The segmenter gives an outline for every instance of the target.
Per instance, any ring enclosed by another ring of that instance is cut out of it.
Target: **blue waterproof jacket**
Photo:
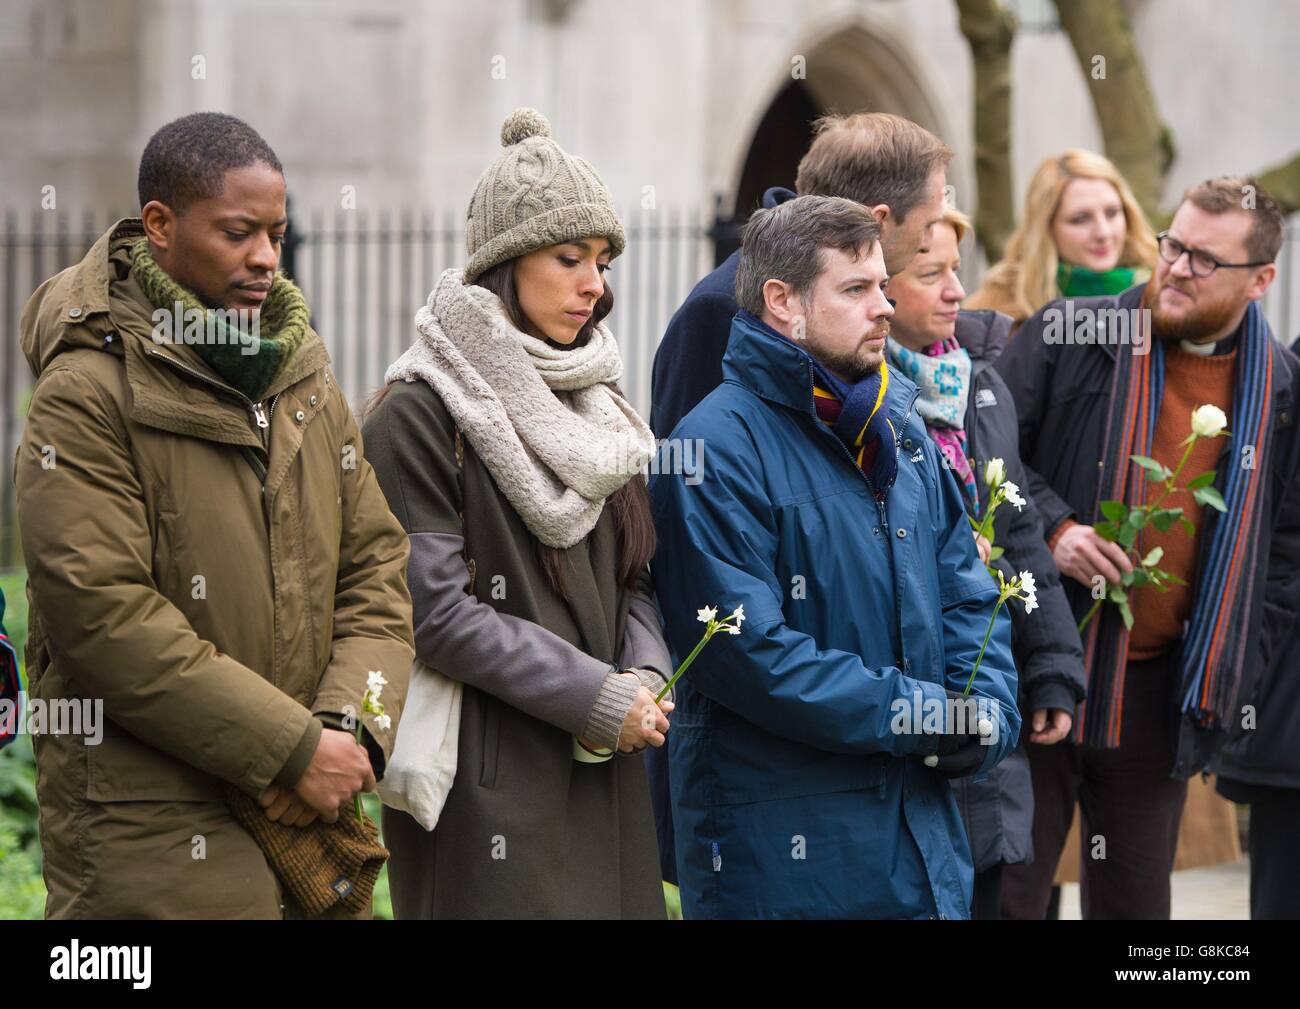
[[[744,605],[743,633],[716,635],[680,682],[670,733],[672,801],[683,912],[688,918],[779,917],[968,918],[974,882],[969,847],[948,780],[923,765],[922,758],[937,749],[946,688],[962,691],[989,626],[998,591],[978,557],[959,491],[915,411],[916,387],[892,370],[886,406],[897,434],[898,476],[881,504],[847,450],[814,413],[812,359],[803,348],[743,313],[735,318],[723,366],[723,382],[680,422],[666,446],[650,488],[660,543],[652,566],[669,641],[678,658],[688,654],[704,630],[696,611],[717,605],[720,616]],[[1020,723],[1009,621],[1004,607],[995,624],[972,693],[997,728],[976,780],[1016,747]],[[666,464],[676,439],[702,440],[702,466],[683,473]]]

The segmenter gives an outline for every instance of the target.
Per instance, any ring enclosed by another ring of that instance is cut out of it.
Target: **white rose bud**
[[[993,458],[986,464],[985,473],[985,481],[988,486],[997,487],[1005,481],[1006,476],[1004,463],[1001,458]]]
[[[1210,404],[1206,404],[1196,408],[1192,415],[1192,433],[1198,437],[1205,438],[1217,437],[1227,425],[1227,418],[1223,411],[1217,406]]]

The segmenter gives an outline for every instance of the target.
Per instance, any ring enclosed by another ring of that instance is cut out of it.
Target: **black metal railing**
[[[355,410],[381,385],[386,368],[414,338],[413,317],[442,271],[465,263],[462,213],[441,209],[382,211],[291,210],[291,241],[284,265],[302,288],[313,311],[313,323],[330,352],[334,371]],[[608,324],[618,339],[625,366],[624,388],[635,407],[648,415],[652,356],[669,318],[693,286],[713,265],[714,214],[681,207],[650,209],[638,207],[622,213],[628,241],[624,254],[614,262],[608,280],[617,300]],[[42,211],[29,215],[5,214],[0,242],[0,438],[5,460],[0,485],[0,568],[18,563],[19,553],[12,487],[12,462],[34,380],[19,347],[19,321],[23,306],[39,283],[79,261],[102,233],[123,215]]]

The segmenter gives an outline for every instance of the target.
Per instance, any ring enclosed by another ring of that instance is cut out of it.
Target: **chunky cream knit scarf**
[[[415,320],[419,335],[413,345],[386,371],[385,382],[423,380],[432,387],[484,463],[497,486],[533,534],[546,546],[568,548],[583,539],[595,526],[607,497],[642,470],[656,449],[653,435],[616,386],[623,372],[619,350],[607,326],[598,323],[586,345],[564,350],[520,331],[509,321],[499,297],[482,287],[463,284],[463,270],[445,270]]]

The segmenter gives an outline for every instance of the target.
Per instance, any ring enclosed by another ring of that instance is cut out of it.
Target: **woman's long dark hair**
[[[636,589],[638,578],[655,552],[656,537],[645,477],[638,472],[607,498],[605,506],[612,510],[618,540],[620,584]],[[501,300],[508,319],[521,332],[527,332],[528,322],[518,297],[515,282],[515,258],[496,265],[480,275],[474,283],[494,293]],[[567,597],[564,572],[565,550],[549,547],[534,539],[537,560],[553,590],[563,597]],[[603,292],[594,304],[591,316],[579,331],[571,347],[584,346],[596,326],[609,315],[614,303],[613,291],[605,284]],[[364,411],[367,416],[382,400],[387,391],[386,386],[371,398]],[[563,349],[565,345],[547,341]]]

